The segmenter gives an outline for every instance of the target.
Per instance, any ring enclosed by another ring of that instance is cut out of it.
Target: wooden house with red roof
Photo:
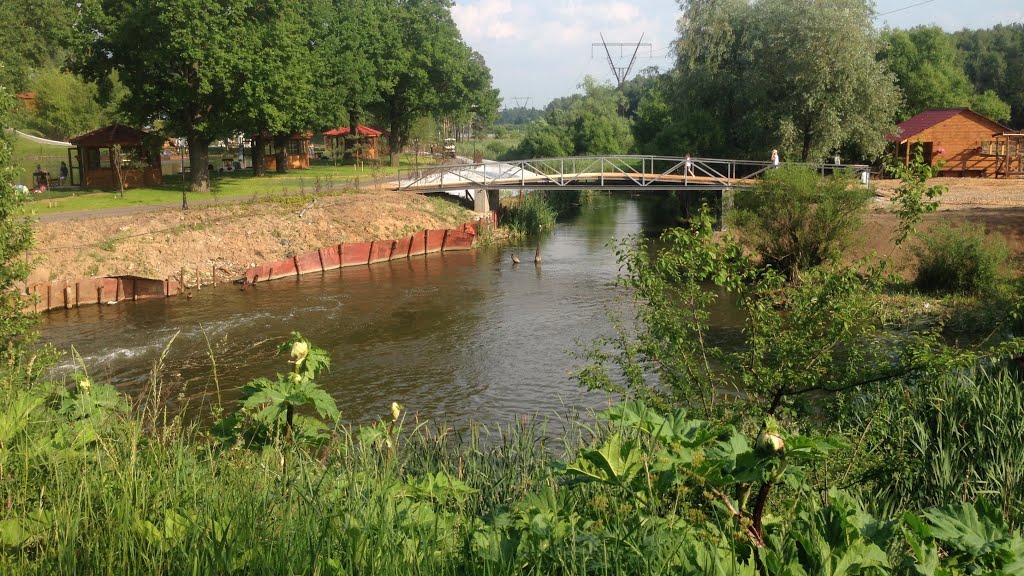
[[[923,148],[924,161],[931,165],[941,162],[940,174],[944,176],[988,176],[1007,175],[1011,172],[1007,157],[996,154],[998,147],[993,147],[991,143],[1001,138],[1019,141],[1011,135],[1018,133],[1005,126],[967,108],[929,109],[899,124],[897,133],[886,137],[895,146],[894,154],[908,163],[913,149],[919,142]],[[1021,162],[1017,159],[1017,172]]]
[[[155,146],[150,145],[153,140],[150,134],[138,129],[118,124],[113,124],[70,139],[70,143],[77,147],[76,162],[71,161],[69,148],[69,165],[73,167],[77,166],[79,173],[79,181],[84,188],[119,189],[118,176],[123,178],[126,187],[160,185],[162,177],[160,153],[158,153],[159,139],[155,140]],[[121,151],[115,155],[115,146]],[[113,162],[118,162],[121,166],[115,166]]]
[[[357,138],[349,138],[350,126],[340,127],[324,132],[325,142],[327,149],[334,153],[335,151],[342,152],[351,148],[356,148],[356,154],[357,158],[376,160],[379,156],[379,139],[383,133],[375,129],[362,125],[357,125]]]

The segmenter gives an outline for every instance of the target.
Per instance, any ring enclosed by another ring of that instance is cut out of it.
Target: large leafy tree
[[[313,127],[316,121],[314,95],[316,87],[311,61],[314,57],[311,28],[304,12],[305,5],[297,0],[267,0],[250,4],[245,22],[246,29],[240,40],[242,44],[237,47],[239,64],[233,90],[234,121],[239,130],[251,133],[254,140],[253,166],[256,175],[264,172],[263,152],[266,136],[273,136],[277,158],[277,171],[287,171],[286,152],[287,137],[292,133]]]
[[[766,158],[772,147],[781,149],[784,157],[815,161],[842,147],[853,149],[861,156],[870,157],[884,148],[884,134],[892,128],[892,112],[899,99],[893,76],[876,59],[880,40],[872,25],[873,8],[867,0],[692,0],[683,2],[684,15],[680,20],[672,128],[684,133],[683,140],[699,145],[702,154],[724,154]]]
[[[1001,101],[996,93],[990,90],[978,95],[960,63],[954,37],[935,26],[921,26],[908,30],[887,30],[883,33],[884,47],[882,57],[889,68],[895,74],[904,99],[900,113],[901,119],[906,119],[928,108],[955,107],[969,107],[998,121],[1008,121],[1010,117],[1010,106]]]
[[[1010,123],[1016,127],[1024,126],[1024,23],[1019,22],[1008,25],[998,25],[988,30],[964,30],[954,34],[962,57],[965,71],[978,92],[985,97],[991,91],[1011,107]]]
[[[499,103],[498,92],[491,87],[491,75],[482,57],[471,50],[463,41],[450,13],[452,3],[448,0],[389,0],[386,11],[390,15],[385,24],[391,31],[386,37],[397,39],[397,43],[387,47],[389,65],[381,69],[380,100],[369,108],[377,117],[389,126],[391,153],[397,153],[408,140],[411,126],[416,118],[426,115],[468,118],[475,114],[479,120],[495,117]]]
[[[86,0],[82,3],[83,27],[93,40],[87,51],[81,55],[78,66],[93,78],[101,78],[115,70],[129,92],[121,103],[123,112],[136,123],[144,125],[162,124],[169,132],[186,137],[189,149],[193,192],[207,192],[209,188],[208,154],[211,141],[229,135],[237,129],[236,86],[238,71],[243,65],[242,48],[249,45],[246,37],[250,0]],[[182,207],[187,208],[187,196],[183,193]]]
[[[109,111],[99,104],[99,92],[96,84],[85,81],[77,75],[63,71],[55,67],[46,67],[35,71],[29,85],[30,89],[36,94],[35,100],[37,109],[33,112],[28,111],[24,114],[27,125],[52,138],[65,139],[100,127],[105,121],[109,122]]]
[[[41,67],[61,65],[65,59],[74,13],[71,9],[73,4],[64,0],[19,0],[0,2],[0,58],[0,83],[14,92],[28,89],[33,70]]]

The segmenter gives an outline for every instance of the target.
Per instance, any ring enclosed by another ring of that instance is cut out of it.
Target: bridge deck
[[[476,164],[444,165],[425,170],[400,174],[397,190],[424,193],[489,189],[519,190],[572,189],[634,190],[672,190],[684,188],[703,190],[722,190],[753,185],[762,174],[771,168],[769,162],[699,158],[634,156],[608,156],[547,158],[507,162],[487,162]],[[844,169],[867,170],[865,165],[813,165],[823,173]]]

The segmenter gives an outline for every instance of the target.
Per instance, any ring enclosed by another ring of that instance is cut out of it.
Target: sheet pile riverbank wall
[[[496,213],[492,212],[487,216],[453,229],[422,230],[406,238],[356,243],[343,243],[303,253],[293,257],[248,268],[237,282],[254,283],[353,266],[366,265],[437,252],[465,250],[471,249],[481,226],[496,226]],[[92,304],[111,304],[128,300],[134,301],[175,296],[188,291],[183,273],[181,278],[158,279],[128,275],[100,277],[32,284],[24,288],[25,312],[40,312]]]

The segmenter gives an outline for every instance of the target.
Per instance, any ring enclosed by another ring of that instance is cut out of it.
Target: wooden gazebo
[[[886,137],[893,145],[893,152],[897,158],[908,164],[914,147],[918,145],[922,147],[925,162],[933,166],[941,162],[941,175],[946,176],[996,176],[1000,161],[996,155],[986,153],[983,143],[999,136],[1014,132],[1007,127],[967,108],[928,109],[898,125],[898,133]]]
[[[126,187],[159,185],[162,180],[160,156],[149,144],[150,134],[141,130],[118,124],[113,124],[70,139],[70,143],[76,147],[75,159],[71,158],[72,150],[68,150],[70,167],[78,169],[80,185],[84,188],[119,189],[119,177],[122,178]],[[115,161],[121,165],[115,165]]]
[[[299,132],[290,134],[286,146],[288,169],[308,169],[310,165],[310,148],[312,137],[312,132]],[[262,138],[264,145],[264,166],[267,171],[274,171],[278,167],[273,142],[273,138],[269,133],[265,133]]]
[[[337,152],[343,152],[355,146],[357,158],[374,160],[378,158],[378,142],[383,133],[375,129],[362,125],[358,125],[356,130],[357,138],[350,138],[350,126],[340,127],[324,132],[325,142],[327,149],[332,151],[332,156]]]

